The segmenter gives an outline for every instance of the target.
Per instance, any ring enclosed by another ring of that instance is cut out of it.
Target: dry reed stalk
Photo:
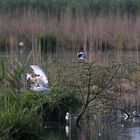
[[[41,51],[40,42],[37,40],[39,39],[33,36],[32,39],[32,63],[34,64],[41,65],[41,61],[42,63],[41,58]]]

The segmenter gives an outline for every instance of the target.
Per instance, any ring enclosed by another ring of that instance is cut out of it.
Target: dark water
[[[101,64],[102,64],[114,61],[133,61],[139,63],[140,61],[140,51],[123,51],[119,50],[117,51],[114,50],[110,51],[103,51],[87,52],[87,57],[86,61],[92,62],[96,61],[96,63]],[[77,55],[78,51],[72,50],[64,50],[60,49],[59,51],[55,52],[48,52],[44,54],[43,54],[42,58],[43,57],[45,61],[49,58],[56,60],[61,60],[71,62],[77,61]],[[26,60],[30,53],[30,51],[28,52],[23,52],[18,54],[19,60],[24,63]],[[0,53],[0,60],[4,60],[6,58],[10,59],[11,55],[9,53],[1,52]]]
[[[70,125],[66,126],[52,125],[45,130],[45,134],[44,138],[48,140],[139,140],[140,138],[140,118],[135,118],[124,121],[123,119],[103,118],[105,119],[94,121],[96,122],[87,122],[89,121],[84,122],[85,124],[80,129],[76,127],[74,123]]]

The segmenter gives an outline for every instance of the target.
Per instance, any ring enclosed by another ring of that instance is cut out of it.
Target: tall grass
[[[1,110],[0,121],[1,126],[0,129],[0,136],[3,137],[12,137],[18,139],[24,139],[22,138],[28,139],[26,138],[34,139],[38,139],[41,131],[41,124],[42,120],[41,115],[37,110],[40,104],[38,100],[38,104],[35,104],[33,97],[34,95],[25,94],[18,96],[13,93],[7,91],[3,93],[1,91],[0,96],[1,103],[0,112]],[[32,97],[32,100],[29,100],[29,97]]]

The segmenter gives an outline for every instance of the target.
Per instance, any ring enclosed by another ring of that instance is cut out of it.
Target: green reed
[[[12,137],[18,139],[31,137],[32,138],[38,138],[38,136],[41,130],[41,121],[42,123],[41,115],[37,110],[38,105],[34,103],[33,96],[34,96],[33,94],[29,95],[29,92],[28,94],[20,95],[18,96],[13,93],[7,91],[2,93],[0,93],[1,106],[0,109],[1,113],[0,118],[0,125],[1,123],[0,132],[0,136],[2,137],[7,136]],[[28,100],[29,98],[29,96],[32,96],[32,100]]]
[[[1,9],[7,10],[11,10],[13,11],[17,10],[21,12],[22,14],[22,10],[28,8],[38,9],[40,11],[52,13],[56,15],[62,14],[62,13],[68,9],[70,9],[71,10],[73,14],[80,12],[85,13],[85,14],[90,12],[96,15],[100,13],[106,13],[104,14],[112,13],[116,14],[117,13],[124,14],[126,13],[131,14],[129,13],[135,14],[140,12],[140,4],[139,0],[119,0],[121,1],[113,0],[86,0],[88,1],[80,0],[66,0],[68,1],[62,0],[40,0],[42,1],[34,0],[6,0],[4,1],[0,0],[0,3]]]

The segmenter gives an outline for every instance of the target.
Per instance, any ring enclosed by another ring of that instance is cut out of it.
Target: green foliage
[[[46,11],[51,14],[53,13],[55,15],[64,14],[67,8],[71,10],[73,14],[78,12],[82,12],[85,13],[89,12],[96,15],[96,14],[103,13],[107,14],[110,13],[119,14],[123,14],[127,13],[130,14],[135,14],[140,12],[140,1],[138,0],[85,0],[87,1],[81,0],[4,0],[6,1],[0,0],[0,7],[1,9],[13,11],[18,10],[22,13],[23,10],[21,9],[25,9],[28,7],[35,9],[38,9],[42,11]]]
[[[36,101],[34,97],[34,94],[28,92],[28,94],[16,95],[13,93],[7,91],[7,92],[0,93],[0,113],[1,111],[0,118],[0,125],[1,123],[0,130],[0,135],[1,137],[6,136],[12,137],[17,139],[21,139],[25,138],[26,139],[28,138],[33,139],[37,139],[39,135],[41,128],[42,118],[41,120],[41,115],[37,110],[40,104],[38,99],[38,104],[35,104]],[[27,100],[30,98],[32,100]]]
[[[24,68],[23,66],[19,61],[15,60],[15,66],[11,66],[13,65],[7,63],[6,61],[6,63],[2,62],[1,61],[2,75],[3,80],[5,80],[5,83],[6,81],[8,88],[9,86],[12,90],[16,91],[20,91],[20,89],[22,86],[22,76],[24,72]]]
[[[8,90],[4,92],[0,92],[0,125],[0,137],[12,137],[19,140],[24,139],[29,139],[27,138],[34,139],[39,139],[41,135],[43,123],[42,112],[44,116],[45,114],[45,118],[51,118],[56,117],[55,119],[59,119],[57,117],[66,113],[71,108],[72,112],[76,111],[81,102],[80,101],[74,94],[65,93],[65,90],[62,90],[58,88],[54,88],[53,90],[49,91],[47,92],[49,93],[36,93],[29,90],[24,91],[18,95],[12,92],[8,91]],[[53,115],[49,112],[55,112],[56,116],[50,116]],[[60,119],[64,119],[64,117]]]
[[[48,105],[47,107],[51,110],[58,110],[58,112],[66,112],[70,110],[73,112],[76,112],[78,108],[82,104],[80,100],[79,99],[79,98],[75,93],[70,91],[68,88],[63,88],[62,90],[62,87],[58,87],[54,88],[51,92],[46,95],[47,96],[49,100],[46,100],[46,102]]]

